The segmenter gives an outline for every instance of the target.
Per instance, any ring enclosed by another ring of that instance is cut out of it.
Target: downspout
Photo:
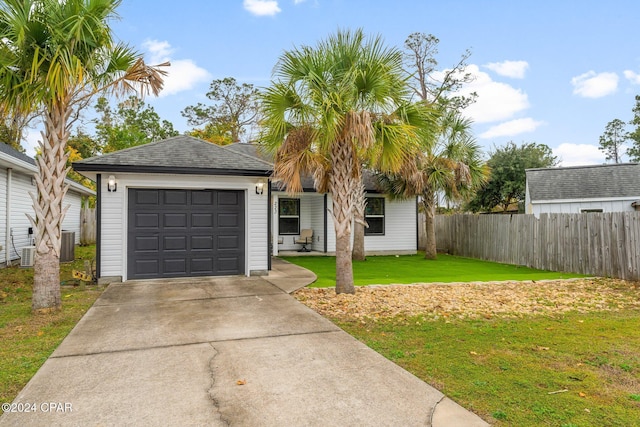
[[[6,217],[5,230],[5,264],[7,267],[11,265],[11,258],[9,249],[11,244],[10,236],[11,226],[11,200],[12,172],[12,168],[7,168],[6,183],[6,212],[5,219]]]
[[[274,242],[273,241],[272,218],[272,197],[271,180],[269,179],[267,180],[268,194],[268,204],[267,208],[268,212],[268,241],[267,245],[268,271],[272,271],[272,258]]]
[[[323,219],[324,223],[323,225],[324,229],[324,253],[327,253],[328,246],[327,239],[328,232],[327,229],[328,224],[327,220],[328,208],[328,202],[327,193],[325,193],[324,196],[324,215]]]
[[[99,280],[101,276],[101,190],[102,192],[101,183],[101,174],[97,174],[96,179],[96,241],[96,259],[95,263],[96,269],[96,279]]]
[[[416,219],[416,250],[419,251],[419,243],[420,229],[419,202],[418,197],[417,195],[415,199]]]

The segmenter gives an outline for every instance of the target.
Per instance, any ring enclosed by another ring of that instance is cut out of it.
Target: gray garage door
[[[245,254],[244,233],[244,195],[243,191],[211,190],[137,189],[129,189],[128,242],[128,279],[160,278],[243,274]]]

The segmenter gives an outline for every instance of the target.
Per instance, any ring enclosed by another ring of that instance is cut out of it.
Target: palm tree
[[[380,37],[367,38],[360,29],[355,32],[341,31],[312,47],[305,46],[284,52],[274,70],[275,79],[262,96],[263,115],[261,139],[269,151],[275,155],[274,177],[284,182],[289,192],[301,192],[300,175],[313,174],[318,192],[328,192],[332,197],[332,213],[336,237],[336,293],[354,293],[351,253],[351,228],[353,217],[353,201],[351,195],[361,180],[362,164],[371,164],[383,171],[398,172],[416,150],[418,143],[417,133],[420,127],[413,124],[420,121],[424,113],[416,105],[406,102],[410,93],[402,69],[402,53],[397,49],[385,47]]]
[[[27,113],[41,107],[44,127],[41,155],[37,156],[38,173],[35,177],[37,185],[37,194],[31,194],[36,218],[29,217],[35,229],[36,249],[32,310],[36,312],[55,310],[61,307],[59,269],[59,260],[61,240],[61,226],[67,207],[62,207],[62,200],[67,190],[64,180],[67,174],[65,148],[73,120],[94,94],[108,92],[119,94],[137,90],[142,96],[149,92],[157,95],[162,87],[162,71],[157,67],[147,66],[138,54],[129,47],[115,41],[108,22],[116,16],[115,11],[121,0],[5,0],[0,5],[0,93],[3,106],[20,113]]]
[[[403,198],[419,196],[425,216],[426,248],[425,246],[425,259],[437,259],[435,228],[434,223],[439,193],[444,195],[449,200],[454,201],[467,200],[475,190],[485,183],[489,176],[489,170],[482,160],[480,148],[470,133],[471,121],[461,117],[455,110],[448,110],[441,116],[439,137],[434,143],[427,140],[420,155],[415,160],[418,173],[412,175],[402,174],[378,174],[378,183],[392,196]]]

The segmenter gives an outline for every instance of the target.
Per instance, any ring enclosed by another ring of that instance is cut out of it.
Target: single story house
[[[316,193],[306,182],[303,194],[290,195],[280,190],[277,184],[270,181],[274,164],[249,144],[238,144],[222,147],[188,136],[178,136],[76,162],[72,165],[76,171],[96,181],[98,189],[97,232],[97,275],[101,281],[220,275],[264,275],[270,270],[271,257],[280,251],[301,248],[294,242],[304,228],[313,228],[314,236],[310,249],[327,253],[335,252],[335,235],[330,215],[331,201],[328,195]],[[369,197],[375,198],[369,210],[373,231],[364,244],[371,251],[390,253],[415,253],[417,245],[417,201],[395,202],[372,190]]]
[[[601,212],[618,212],[640,210],[640,165],[635,163],[609,164],[585,166],[530,169],[526,169],[526,185],[525,212],[538,216],[542,213],[578,213]]]
[[[34,159],[18,151],[6,144],[0,142],[0,266],[10,265],[22,256],[22,248],[33,245],[34,237],[32,227],[27,215],[35,216],[33,209],[33,203],[29,193],[37,191],[34,175],[38,170]],[[62,205],[70,205],[63,222],[63,229],[75,232],[75,243],[78,244],[80,240],[80,222],[81,200],[83,196],[95,195],[94,191],[69,179],[65,182],[70,186]]]
[[[280,252],[297,251],[302,247],[298,242],[301,230],[309,229],[313,231],[312,244],[306,246],[313,251],[335,256],[335,234],[333,220],[331,215],[332,197],[328,194],[317,193],[312,179],[307,177],[302,179],[303,192],[298,194],[289,194],[276,182],[272,182],[270,203],[274,218],[271,225],[272,255],[277,256]],[[364,181],[367,201],[365,217],[369,227],[365,229],[365,249],[368,255],[403,254],[413,254],[417,252],[418,219],[417,198],[403,200],[391,200],[379,190],[372,173],[364,172]],[[266,156],[259,152],[255,144],[236,143],[224,147],[226,149],[267,160]]]

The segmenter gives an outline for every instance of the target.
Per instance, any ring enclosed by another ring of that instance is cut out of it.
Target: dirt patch
[[[399,315],[422,316],[428,321],[443,318],[465,318],[520,317],[526,315],[550,315],[570,311],[582,312],[616,310],[627,308],[640,308],[639,283],[612,279],[598,278],[542,281],[508,282],[457,283],[444,284],[382,285],[358,287],[355,295],[335,295],[335,288],[303,288],[293,294],[297,299],[322,315],[343,320],[351,320],[361,318],[387,318]]]

